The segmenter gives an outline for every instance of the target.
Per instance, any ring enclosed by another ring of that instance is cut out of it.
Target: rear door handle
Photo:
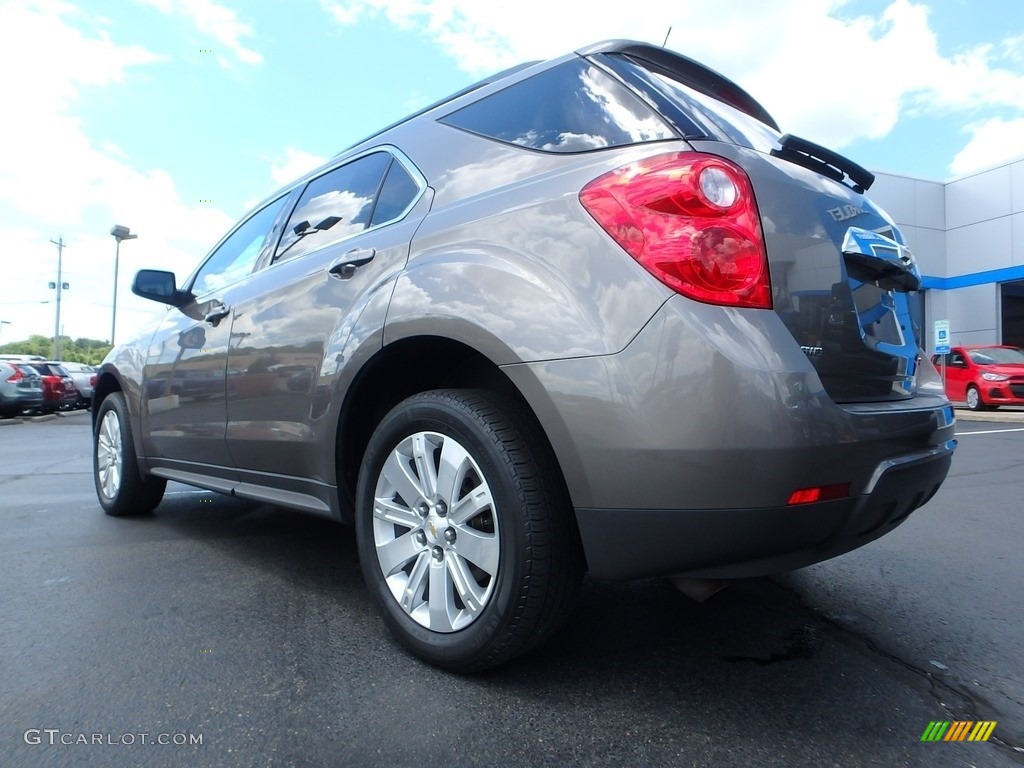
[[[215,327],[219,324],[219,322],[230,314],[230,308],[223,305],[220,305],[204,316],[205,322]]]
[[[328,270],[333,275],[342,279],[347,279],[351,277],[359,267],[363,266],[372,261],[375,255],[375,249],[371,248],[357,248],[347,252],[332,263]]]

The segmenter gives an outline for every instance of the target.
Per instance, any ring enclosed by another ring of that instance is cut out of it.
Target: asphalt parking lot
[[[173,485],[153,516],[132,521],[103,516],[92,490],[88,417],[85,413],[0,428],[0,731],[0,766],[311,766],[315,765],[592,766],[1024,766],[1024,636],[1020,605],[1024,587],[1020,503],[1024,493],[1024,414],[995,413],[959,421],[960,444],[950,478],[934,500],[888,537],[833,561],[774,578],[741,581],[703,604],[693,603],[659,579],[612,585],[587,580],[569,628],[540,651],[484,675],[461,677],[437,671],[407,656],[388,638],[364,591],[351,530],[293,512]],[[931,721],[996,721],[990,740],[982,743],[923,743],[921,737]]]

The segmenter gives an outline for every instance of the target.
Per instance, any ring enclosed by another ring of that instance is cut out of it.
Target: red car
[[[951,401],[965,401],[970,410],[985,410],[1003,405],[1024,405],[1024,349],[1012,346],[994,346],[966,345],[952,348],[946,362],[946,393]],[[941,356],[933,356],[934,365],[941,370]]]
[[[51,412],[74,406],[78,400],[79,394],[74,382],[68,371],[58,364],[47,362],[31,362],[27,363],[39,372],[42,378],[43,388],[43,402],[41,410],[45,412]]]

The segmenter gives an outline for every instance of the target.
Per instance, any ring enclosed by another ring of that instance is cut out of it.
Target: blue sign
[[[934,347],[935,354],[948,354],[950,351],[950,332],[948,319],[934,322],[934,328],[935,340]]]

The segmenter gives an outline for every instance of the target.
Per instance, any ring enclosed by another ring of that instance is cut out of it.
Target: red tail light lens
[[[21,370],[16,367],[13,367],[14,373],[9,377],[6,380],[7,383],[15,383],[22,380],[24,376]]]
[[[654,276],[674,290],[693,299],[712,304],[770,309],[772,305],[767,255],[752,186],[746,173],[734,163],[716,156],[690,152],[659,155],[612,171],[587,184],[580,193],[580,202],[610,236]]]
[[[89,383],[91,387],[95,387],[97,382],[97,375],[94,374],[90,376]]]

